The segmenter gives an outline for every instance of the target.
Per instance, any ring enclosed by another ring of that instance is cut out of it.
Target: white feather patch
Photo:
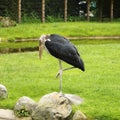
[[[52,41],[49,39],[45,40],[48,41]]]

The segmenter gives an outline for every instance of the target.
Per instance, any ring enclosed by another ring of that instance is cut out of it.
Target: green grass
[[[0,39],[5,40],[13,41],[14,40],[18,38],[34,38],[38,37],[42,34],[48,34],[53,33],[60,34],[66,36],[120,36],[120,23],[118,22],[99,23],[97,22],[56,22],[54,23],[31,23],[19,24],[15,27],[4,28],[0,28]]]
[[[83,72],[78,69],[75,69],[63,72],[63,92],[66,93],[74,94],[78,95],[84,99],[84,103],[80,106],[76,106],[75,109],[79,109],[86,114],[89,120],[120,120],[120,108],[119,110],[120,102],[120,79],[119,81],[120,75],[120,41],[114,41],[110,40],[104,41],[91,41],[83,41],[79,44],[76,45],[85,63],[86,72]],[[0,54],[0,83],[6,86],[8,90],[9,94],[8,99],[0,101],[0,108],[9,108],[13,109],[14,105],[19,98],[23,96],[27,96],[31,98],[36,101],[39,101],[40,97],[46,94],[50,93],[54,91],[59,91],[59,79],[56,79],[55,76],[58,71],[58,62],[59,61],[45,52],[44,53],[41,61],[38,58],[38,52],[25,52],[27,53],[9,54]],[[63,63],[64,68],[70,65]]]

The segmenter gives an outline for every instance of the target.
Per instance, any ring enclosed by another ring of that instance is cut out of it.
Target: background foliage
[[[41,20],[41,2],[43,0],[22,0],[22,15],[23,21],[26,21],[26,17],[28,17]],[[48,0],[44,1],[46,2],[46,18],[49,22],[52,18],[52,20],[56,18],[57,21],[61,21],[63,17],[64,13],[64,0]],[[17,20],[18,2],[17,0],[0,0],[0,16],[8,16],[15,20]],[[68,14],[69,18],[68,19],[69,21],[74,20],[80,20],[79,11],[80,11],[80,7],[78,3],[83,0],[68,0]],[[109,17],[110,15],[110,0],[104,0],[102,4],[103,4],[103,17]],[[114,16],[115,18],[119,18],[120,16],[119,12],[120,10],[120,1],[118,0],[114,0]],[[91,2],[96,2],[96,7],[94,12],[95,14],[95,20],[98,16],[99,0],[91,0]]]

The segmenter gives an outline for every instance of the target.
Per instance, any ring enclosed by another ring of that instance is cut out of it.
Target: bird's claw
[[[56,74],[56,78],[58,78],[58,76],[62,75],[62,70],[58,70],[60,71]]]
[[[57,79],[60,74],[59,71],[56,75],[56,77]]]

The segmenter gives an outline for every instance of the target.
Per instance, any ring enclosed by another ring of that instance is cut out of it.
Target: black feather
[[[70,42],[70,41],[63,37],[55,34],[51,34],[49,38],[51,41],[46,41],[45,44],[46,47],[50,53],[52,55],[57,58],[62,60],[68,63],[68,64],[72,64],[71,65],[80,69],[83,71],[85,70],[84,68],[84,64],[81,58],[80,57],[80,56],[75,46],[71,43]]]

